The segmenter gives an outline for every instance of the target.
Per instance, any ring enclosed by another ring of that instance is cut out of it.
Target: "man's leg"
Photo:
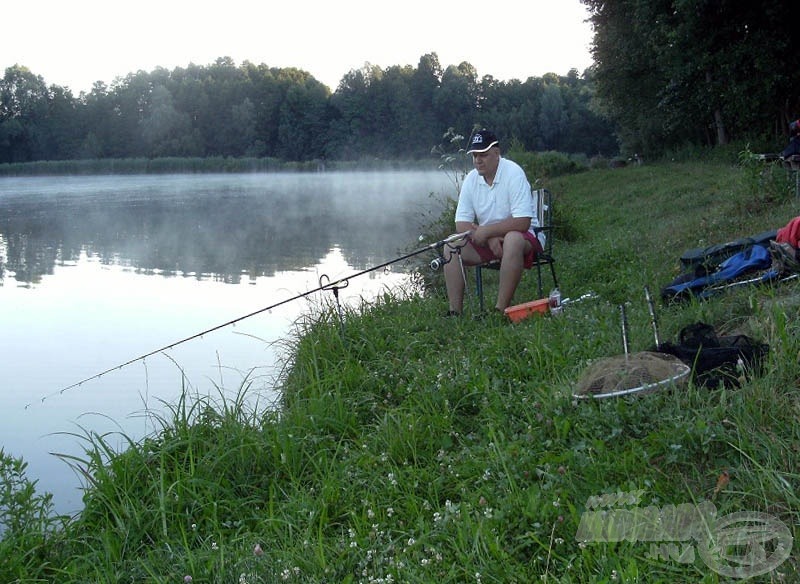
[[[500,269],[498,295],[496,309],[502,311],[510,305],[516,289],[521,279],[525,255],[530,252],[532,244],[524,238],[523,234],[519,232],[508,232],[504,238],[503,243],[503,254]]]
[[[460,314],[463,310],[463,303],[465,288],[465,283],[461,265],[468,266],[473,266],[481,263],[481,259],[475,250],[469,244],[460,249],[461,261],[459,261],[459,255],[456,250],[446,245],[443,251],[443,256],[446,262],[443,268],[447,292],[450,311]]]

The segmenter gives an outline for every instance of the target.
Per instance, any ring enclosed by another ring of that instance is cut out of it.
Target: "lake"
[[[0,448],[27,461],[27,477],[38,480],[37,490],[52,492],[57,512],[68,513],[81,509],[80,477],[55,453],[82,456],[86,432],[108,434],[111,443],[123,448],[122,435],[138,440],[155,429],[151,413],[164,412],[182,393],[232,399],[245,382],[251,385],[247,395],[265,408],[277,400],[275,381],[286,358],[285,350],[297,319],[334,300],[331,291],[306,292],[395,259],[413,247],[426,218],[440,210],[442,197],[456,194],[446,174],[434,171],[96,176],[0,178],[0,364],[2,368],[0,427]],[[400,263],[353,278],[339,294],[340,302],[353,304],[404,284],[407,278]]]

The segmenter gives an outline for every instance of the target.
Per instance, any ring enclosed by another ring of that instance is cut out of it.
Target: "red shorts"
[[[524,268],[527,269],[531,268],[537,254],[543,251],[541,243],[535,235],[531,231],[527,231],[522,234],[524,238],[531,243],[531,251],[524,256]],[[486,247],[479,246],[470,240],[469,243],[478,254],[483,261],[487,262],[500,259],[494,254],[488,246]]]

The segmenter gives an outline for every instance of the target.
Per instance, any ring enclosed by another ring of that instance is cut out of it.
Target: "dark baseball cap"
[[[482,153],[487,151],[494,146],[499,146],[499,142],[494,133],[484,129],[473,134],[470,140],[470,144],[467,153]]]

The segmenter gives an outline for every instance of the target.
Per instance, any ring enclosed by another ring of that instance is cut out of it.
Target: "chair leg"
[[[541,264],[536,264],[538,282],[538,286],[539,298],[543,298],[544,296],[543,289],[543,285],[541,269]]]

